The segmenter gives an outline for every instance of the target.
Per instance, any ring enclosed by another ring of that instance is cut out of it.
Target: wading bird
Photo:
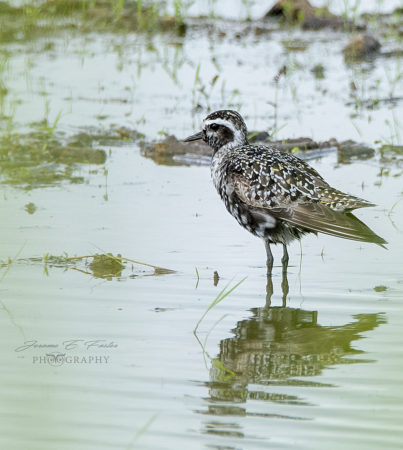
[[[376,206],[370,202],[342,192],[330,186],[319,174],[316,170],[294,155],[285,153],[267,145],[249,145],[246,124],[238,112],[230,110],[220,110],[210,114],[204,119],[202,131],[186,138],[185,142],[204,140],[213,150],[211,173],[214,184],[228,211],[248,231],[264,240],[267,256],[267,272],[272,274],[273,260],[270,244],[283,244],[283,271],[287,271],[288,259],[287,245],[295,239],[299,239],[307,233],[323,233],[342,238],[378,244],[382,246],[387,242],[377,235],[349,211],[359,208]]]

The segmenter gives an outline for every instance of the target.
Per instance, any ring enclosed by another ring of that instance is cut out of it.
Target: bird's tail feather
[[[317,203],[303,204],[297,206],[291,210],[280,208],[271,211],[275,217],[279,218],[295,226],[314,231],[346,239],[372,243],[379,245],[384,248],[387,243],[384,239],[376,234],[366,225],[351,213],[335,211],[328,207]]]

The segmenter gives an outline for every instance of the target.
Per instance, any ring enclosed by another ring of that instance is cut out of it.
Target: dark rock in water
[[[278,0],[272,7],[265,15],[264,18],[276,17],[280,17],[285,19],[289,21],[298,21],[307,17],[311,17],[315,15],[315,8],[310,4],[308,0]]]
[[[346,60],[358,60],[373,56],[379,53],[381,45],[377,39],[371,35],[367,33],[360,33],[352,38],[350,42],[343,50],[344,55]]]
[[[303,29],[319,30],[323,28],[344,29],[365,29],[365,25],[356,25],[345,19],[330,12],[327,7],[318,8],[311,5],[308,0],[278,0],[265,15],[263,19],[278,18],[290,23],[300,23]]]

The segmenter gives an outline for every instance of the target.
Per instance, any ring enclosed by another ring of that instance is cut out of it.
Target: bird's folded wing
[[[301,203],[313,201],[317,201],[334,210],[341,211],[347,211],[376,205],[363,199],[342,192],[329,186],[318,173],[318,172],[303,161],[290,154],[285,154],[274,151],[261,161],[252,162],[244,161],[242,155],[238,155],[228,168],[228,178],[234,186],[238,196],[252,206],[265,207],[271,207],[277,204]],[[241,160],[242,164],[236,164]]]
[[[387,242],[377,235],[368,227],[356,217],[350,213],[335,211],[328,207],[319,203],[306,203],[304,204],[298,204],[287,207],[270,208],[270,214],[277,218],[289,223],[294,226],[347,239],[375,243],[381,245]]]
[[[278,170],[270,171],[266,168],[259,173],[260,167],[252,167],[242,172],[228,170],[228,183],[240,199],[251,207],[266,210],[268,214],[297,227],[357,241],[372,242],[381,245],[387,242],[378,236],[368,227],[353,215],[337,208],[338,202],[343,204],[342,208],[350,209],[371,205],[370,203],[337,191],[338,195],[331,196],[331,188],[322,181],[311,174],[304,174],[300,171],[288,167],[283,164]],[[248,173],[253,168],[255,175]],[[323,200],[320,191],[326,194]],[[347,200],[351,199],[351,203]]]
[[[308,171],[305,172],[299,169],[300,160],[294,164],[284,157],[289,155],[285,154],[279,157],[275,151],[272,154],[264,155],[261,159],[249,160],[243,155],[239,155],[231,161],[227,169],[227,182],[233,186],[238,196],[247,203],[252,206],[263,207],[271,207],[299,200],[320,200],[319,188],[327,186],[324,181]]]
[[[292,154],[288,153],[281,153],[283,161],[284,160],[293,167],[302,172],[308,174],[312,177],[317,180],[318,184],[324,186],[328,186],[328,184],[318,172],[311,166],[303,160]]]

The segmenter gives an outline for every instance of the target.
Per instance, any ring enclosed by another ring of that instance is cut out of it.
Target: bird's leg
[[[267,275],[266,294],[266,303],[265,307],[269,308],[271,305],[271,298],[273,294],[273,284],[271,275]]]
[[[282,265],[283,273],[285,273],[287,272],[289,257],[286,245],[284,243],[283,246],[283,256],[281,260],[282,261]]]
[[[270,244],[268,240],[264,240],[265,244],[267,259],[266,263],[267,267],[267,274],[268,278],[269,276],[271,277],[273,265],[273,256],[270,248]]]

